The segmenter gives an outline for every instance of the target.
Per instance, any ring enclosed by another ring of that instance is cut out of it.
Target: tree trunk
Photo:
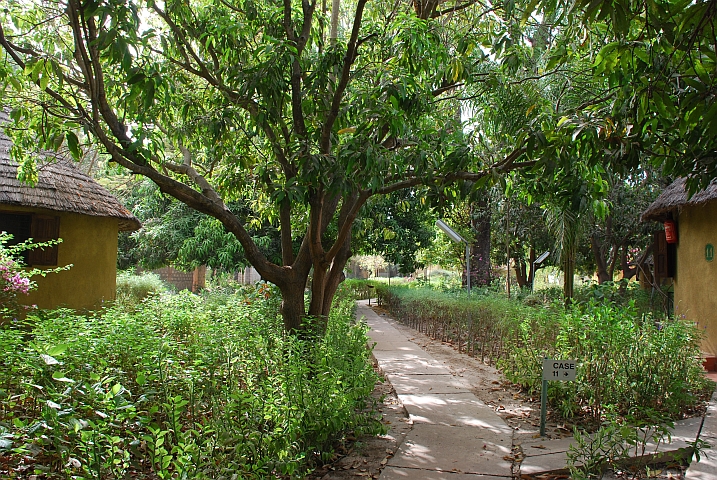
[[[338,27],[340,12],[340,0],[332,0],[331,16],[330,29],[330,33],[329,37],[331,46],[335,46],[337,42],[338,32]]]
[[[627,252],[628,246],[625,242],[621,248],[621,267],[623,275],[623,279],[627,279],[628,280],[632,278],[637,274],[640,262],[643,260],[642,257],[636,261],[635,267],[630,267],[628,261],[627,256]]]
[[[612,279],[608,272],[608,266],[605,258],[603,254],[603,249],[598,239],[596,234],[591,235],[591,247],[596,265],[597,269],[598,283],[601,284]]]
[[[470,209],[471,226],[474,232],[475,239],[470,248],[471,278],[471,285],[476,286],[484,286],[489,285],[492,279],[491,274],[490,254],[491,244],[491,212],[486,196],[471,204]]]
[[[574,283],[575,261],[575,254],[576,256],[575,248],[570,247],[567,251],[562,252],[564,256],[563,261],[564,283],[564,296],[566,305],[571,305],[574,293]]]
[[[530,269],[528,278],[528,282],[532,287],[534,283],[536,253],[535,246],[531,244],[529,251],[529,263]]]
[[[282,295],[281,313],[284,323],[285,331],[292,333],[296,333],[301,331],[304,317],[305,317],[305,308],[304,293],[306,282],[306,277],[303,283],[299,282],[287,284],[283,287],[279,287]]]
[[[347,238],[332,264],[326,279],[326,284],[324,290],[324,298],[322,306],[322,315],[327,317],[330,313],[334,296],[341,282],[345,280],[344,268],[352,254],[350,246],[350,238]]]
[[[519,287],[521,289],[530,284],[529,283],[526,265],[525,259],[515,257],[513,258],[514,264],[514,269],[516,276],[516,280]]]

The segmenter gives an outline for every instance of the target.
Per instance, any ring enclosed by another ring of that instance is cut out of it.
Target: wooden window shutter
[[[663,231],[659,231],[654,233],[654,243],[653,254],[655,275],[658,279],[671,277],[668,271],[668,245],[666,241],[665,232]]]
[[[32,215],[31,236],[36,243],[59,239],[59,227],[60,221],[59,217],[39,215]],[[28,264],[32,266],[56,266],[58,262],[58,245],[35,249],[30,252],[28,260]]]

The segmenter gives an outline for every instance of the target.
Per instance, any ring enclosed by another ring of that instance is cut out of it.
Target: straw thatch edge
[[[669,185],[651,205],[645,210],[641,216],[641,221],[663,221],[669,218],[674,210],[678,209],[685,206],[695,206],[704,204],[717,199],[717,182],[715,181],[709,184],[707,188],[695,194],[688,200],[688,194],[685,188],[686,178],[679,178]]]
[[[17,180],[17,163],[10,159],[9,151],[12,144],[11,140],[4,132],[3,125],[9,121],[7,112],[0,107],[0,205],[38,208],[61,212],[69,212],[93,216],[114,218],[118,220],[119,231],[134,231],[141,227],[139,220],[106,189],[90,177],[77,169],[72,161],[60,158],[51,152],[41,152],[42,159],[38,162],[38,181],[34,188]]]

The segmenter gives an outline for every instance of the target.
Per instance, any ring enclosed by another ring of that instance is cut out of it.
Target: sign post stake
[[[577,360],[557,360],[544,357],[543,361],[542,372],[541,404],[540,423],[540,436],[545,436],[545,430],[547,407],[548,381],[574,381],[576,378]]]
[[[547,402],[547,398],[548,380],[542,380],[541,399],[540,429],[540,437],[545,436],[546,418]]]

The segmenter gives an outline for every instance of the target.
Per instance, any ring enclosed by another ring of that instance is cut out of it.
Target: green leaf
[[[145,79],[146,77],[144,73],[145,72],[140,71],[128,76],[130,77],[126,80],[127,84],[132,85],[139,83]],[[185,105],[186,108],[189,105]]]
[[[47,354],[53,356],[61,355],[62,354],[66,351],[69,346],[69,344],[59,344],[53,347],[52,347],[46,351]]]
[[[52,377],[54,380],[66,383],[75,383],[75,381],[66,377],[65,373],[57,371],[52,373]]]
[[[79,141],[77,136],[72,132],[67,132],[66,135],[67,146],[75,160],[80,160],[81,154],[79,147]]]
[[[41,75],[41,76],[39,80],[39,86],[41,90],[45,90],[48,87],[50,79],[49,74],[46,72]]]
[[[9,81],[13,87],[14,87],[17,92],[21,92],[23,88],[22,89],[22,85],[16,78],[12,77],[9,77]]]

